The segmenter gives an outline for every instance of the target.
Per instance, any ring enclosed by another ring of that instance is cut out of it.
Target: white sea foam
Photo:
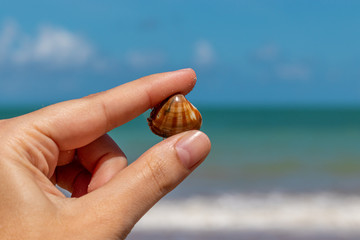
[[[192,197],[180,200],[175,200],[165,199],[161,201],[142,218],[135,228],[135,230],[144,231],[178,230],[191,231],[206,231],[210,230],[221,231],[292,231],[337,232],[335,233],[343,232],[360,233],[360,195],[346,195],[330,193],[294,194],[272,193],[270,194],[231,194],[212,197],[202,196]]]

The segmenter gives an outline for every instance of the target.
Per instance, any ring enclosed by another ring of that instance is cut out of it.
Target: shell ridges
[[[153,133],[162,137],[166,138],[176,134],[182,132],[190,130],[196,130],[200,129],[202,122],[202,117],[199,111],[186,99],[184,95],[180,94],[177,94],[170,97],[164,101],[160,104],[154,107],[148,119],[148,123],[150,128]]]

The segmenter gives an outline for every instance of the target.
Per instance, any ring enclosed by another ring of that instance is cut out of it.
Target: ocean
[[[176,189],[163,199],[140,220],[128,238],[132,240],[155,239],[159,240],[186,239],[196,240],[227,239],[255,239],[259,240],[278,239],[337,239],[360,239],[360,108],[270,107],[266,108],[256,107],[222,108],[199,108],[203,118],[203,131],[208,134],[212,142],[212,151],[204,163]],[[124,151],[131,163],[145,151],[163,139],[151,133],[146,122],[149,111],[130,122],[110,132],[110,134]],[[0,118],[15,116],[36,108],[0,109]]]

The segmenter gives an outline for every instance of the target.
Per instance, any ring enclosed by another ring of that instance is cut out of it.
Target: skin
[[[127,160],[123,152],[106,133],[112,129],[131,120],[175,93],[187,94],[195,86],[196,76],[193,70],[185,69],[177,71],[152,75],[136,80],[109,90],[79,99],[59,103],[19,117],[0,121],[0,239],[124,239],[136,223],[154,204],[175,187],[185,178],[205,159],[211,148],[210,139],[201,131],[191,131],[179,134],[162,141],[148,150],[133,163],[127,167]],[[67,198],[53,185],[57,184],[72,193],[72,198]]]

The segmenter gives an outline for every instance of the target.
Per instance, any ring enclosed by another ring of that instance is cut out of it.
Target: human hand
[[[98,94],[75,100],[59,103],[19,117],[0,121],[0,239],[124,239],[139,219],[160,199],[175,187],[201,163],[210,151],[210,142],[206,135],[199,131],[191,131],[179,134],[162,141],[148,150],[128,167],[126,157],[122,151],[106,133],[112,129],[129,121],[160,102],[167,97],[178,92],[185,94],[192,90],[196,80],[195,73],[189,69],[151,75]],[[67,198],[56,188],[54,183],[70,191],[75,198]]]

